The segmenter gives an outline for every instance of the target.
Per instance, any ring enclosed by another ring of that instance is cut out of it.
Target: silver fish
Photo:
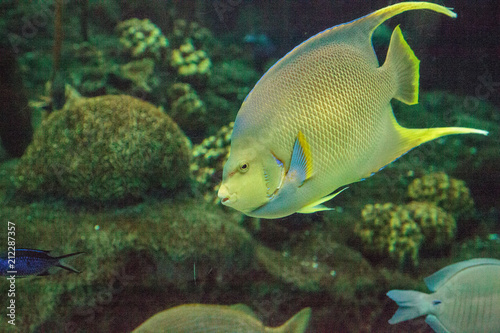
[[[427,315],[425,322],[436,332],[470,333],[475,332],[489,333],[500,332],[500,260],[492,259],[472,259],[447,266],[430,276],[424,279],[427,287],[435,293],[430,294],[409,290],[391,290],[386,294],[400,306],[394,315],[388,322],[394,324],[421,316]]]

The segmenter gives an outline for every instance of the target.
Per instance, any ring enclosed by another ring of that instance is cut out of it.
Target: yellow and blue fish
[[[483,130],[458,127],[411,129],[400,126],[394,116],[390,102],[394,98],[408,104],[418,104],[419,61],[404,39],[399,26],[394,29],[384,64],[380,66],[371,43],[373,31],[386,20],[408,10],[427,9],[455,18],[456,14],[448,8],[428,2],[402,2],[382,9],[351,22],[330,28],[310,38],[293,49],[266,72],[245,99],[237,115],[232,136],[230,155],[224,167],[223,180],[218,193],[222,203],[250,216],[266,218],[280,218],[296,212],[309,213],[329,209],[321,204],[339,193],[330,194],[343,185],[359,181],[373,174],[411,149],[423,143],[446,135],[471,133],[487,135]]]

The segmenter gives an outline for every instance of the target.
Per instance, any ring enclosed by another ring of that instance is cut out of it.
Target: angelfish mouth
[[[223,185],[222,184],[218,192],[218,196],[221,200],[221,203],[225,205],[231,204],[234,201],[235,197],[233,192],[233,194],[229,193],[227,186]]]
[[[229,206],[233,204],[234,202],[234,200],[231,200],[231,196],[227,196],[229,197],[225,197],[221,198],[221,203],[226,206]]]

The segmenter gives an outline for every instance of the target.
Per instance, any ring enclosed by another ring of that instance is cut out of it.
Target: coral
[[[168,111],[169,116],[185,131],[187,135],[192,135],[199,136],[204,131],[206,119],[206,108],[204,104],[190,84],[184,83],[176,83],[169,87],[168,92],[170,107]]]
[[[236,99],[241,103],[253,87],[253,86],[258,80],[260,76],[255,70],[243,61],[235,60],[227,61],[214,65],[214,72],[209,83],[211,88],[217,92],[220,95],[230,99]]]
[[[358,223],[355,228],[355,232],[360,239],[362,244],[362,250],[367,255],[381,258],[388,257],[396,261],[402,265],[407,258],[416,266],[418,263],[418,255],[419,249],[424,237],[420,228],[410,215],[410,212],[403,207],[389,203],[385,204],[373,204],[366,205],[362,212],[362,222]]]
[[[71,58],[78,61],[69,64],[65,66],[67,73],[67,82],[80,92],[82,95],[91,96],[104,95],[107,89],[109,74],[118,70],[116,65],[112,59],[108,55],[106,48],[108,42],[99,39],[96,43],[99,47],[87,42],[77,43],[72,44],[69,50]]]
[[[52,96],[51,98],[52,82],[48,80],[45,85],[45,89],[43,93],[35,100],[29,100],[29,106],[34,109],[38,109],[46,115],[45,110],[52,110]],[[64,98],[66,107],[69,107],[70,104],[75,102],[81,99],[81,95],[74,87],[69,84],[65,84],[65,96]],[[39,126],[38,122],[36,125]]]
[[[441,207],[446,211],[456,216],[464,214],[469,214],[473,211],[474,203],[471,197],[469,190],[463,181],[452,178],[442,172],[436,172],[424,176],[413,181],[408,188],[408,196],[415,201],[423,201],[433,203]]]
[[[363,250],[368,255],[374,255],[379,258],[388,257],[397,260],[401,264],[408,255],[414,265],[418,265],[419,249],[424,248],[429,251],[437,251],[449,247],[455,238],[456,222],[452,215],[432,203],[414,201],[402,206],[389,203],[384,204],[366,205],[361,214],[363,221],[355,226],[355,232],[361,241]]]
[[[217,192],[222,178],[222,173],[224,164],[229,154],[230,148],[230,141],[234,123],[228,125],[221,128],[216,134],[205,139],[201,144],[197,145],[193,148],[192,161],[190,169],[197,183],[199,189],[207,201],[214,202],[218,202]]]
[[[414,201],[404,206],[410,213],[411,218],[418,224],[424,237],[424,242],[422,247],[428,250],[445,248],[450,245],[451,245],[455,237],[456,227],[456,222],[453,216],[431,203]]]
[[[243,101],[260,77],[259,73],[254,70],[248,63],[240,60],[227,60],[215,63],[207,83],[207,89],[204,91],[200,90],[200,94],[207,107],[207,112],[209,119],[208,123],[211,125],[217,125],[209,132],[214,133],[217,129],[235,119],[237,112]]]
[[[212,64],[205,51],[201,50],[196,50],[191,40],[187,39],[179,48],[172,51],[170,63],[172,67],[176,69],[179,76],[184,77],[203,77],[209,75]]]
[[[133,61],[126,64],[120,66],[120,73],[122,77],[131,81],[135,84],[134,85],[143,91],[147,92],[151,92],[151,78],[154,73],[155,64],[152,59],[144,58],[144,59]]]
[[[186,42],[186,40],[191,40],[194,45],[198,47],[203,47],[214,42],[213,36],[209,29],[202,27],[196,22],[188,22],[182,19],[178,19],[174,21],[172,32],[169,36],[172,41],[172,45],[179,46]]]
[[[78,59],[78,63],[72,63],[66,68],[68,73],[68,82],[78,90],[83,96],[98,96],[108,94],[116,95],[121,94],[140,96],[144,99],[152,100],[149,95],[159,84],[159,79],[155,70],[155,61],[157,60],[152,57],[143,57],[136,59],[125,58],[125,63],[117,63],[116,52],[116,40],[111,37],[106,38],[100,37],[96,37],[99,48],[91,44],[87,43],[73,44],[70,50],[72,59]]]
[[[120,41],[129,54],[134,58],[138,58],[151,57],[157,60],[163,59],[166,54],[165,52],[169,44],[168,41],[159,28],[148,19],[141,20],[136,18],[133,18],[119,23],[116,28],[117,33],[120,35]]]
[[[37,131],[34,140],[21,159],[16,172],[16,182],[20,191],[31,194],[58,193],[72,199],[96,201],[101,202],[141,197],[150,189],[159,188],[172,189],[184,182],[189,176],[190,142],[174,122],[166,115],[151,104],[126,95],[116,96],[111,95],[92,98],[83,98],[48,116]]]

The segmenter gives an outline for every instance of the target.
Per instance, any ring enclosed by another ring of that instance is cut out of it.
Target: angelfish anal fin
[[[288,174],[289,177],[295,177],[299,184],[298,187],[302,186],[303,183],[312,176],[313,169],[312,164],[312,159],[310,147],[303,133],[299,131],[295,142]]]
[[[321,204],[332,199],[342,192],[348,188],[348,187],[345,188],[337,192],[324,197],[307,205],[303,207],[299,210],[296,212],[306,214],[318,212],[318,211],[333,210],[333,208],[329,208]]]

